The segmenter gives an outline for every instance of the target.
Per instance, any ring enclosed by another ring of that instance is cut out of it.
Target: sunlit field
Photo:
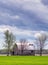
[[[0,65],[48,65],[48,57],[46,56],[47,57],[43,56],[42,57],[40,56],[0,56]]]

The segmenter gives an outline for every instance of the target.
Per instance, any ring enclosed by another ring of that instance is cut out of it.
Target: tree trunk
[[[40,56],[42,56],[42,48],[40,48]]]
[[[7,56],[11,55],[10,54],[10,50],[8,48]]]
[[[9,52],[8,51],[7,56],[9,56]]]

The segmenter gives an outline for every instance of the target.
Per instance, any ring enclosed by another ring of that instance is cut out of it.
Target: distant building
[[[25,47],[23,51],[23,55],[35,55],[35,52],[34,45],[30,43],[28,43],[26,47]],[[18,43],[14,45],[12,54],[15,55],[22,55],[21,50],[21,45],[22,44]]]

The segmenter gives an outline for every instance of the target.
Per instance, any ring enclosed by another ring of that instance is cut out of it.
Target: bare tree
[[[20,39],[21,49],[21,53],[23,56],[23,52],[26,47],[27,43],[27,40],[25,39]]]
[[[46,42],[47,37],[45,33],[38,33],[34,36],[37,38],[37,42],[36,42],[40,50],[40,56],[42,56],[42,52],[45,45],[45,40]]]
[[[5,37],[5,45],[3,45],[7,48],[8,52],[7,54],[9,57],[11,47],[13,44],[15,40],[15,36],[8,30],[7,29],[4,33]]]

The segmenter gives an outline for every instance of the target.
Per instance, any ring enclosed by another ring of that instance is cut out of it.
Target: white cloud
[[[48,8],[44,5],[42,4],[41,0],[7,0],[8,2],[6,3],[10,2],[8,3],[12,4],[17,7],[25,11],[35,12],[33,13],[37,14],[35,15],[41,19],[45,20],[46,22],[44,23],[48,23]]]
[[[11,16],[11,18],[16,19],[20,19],[20,16],[16,15],[17,16]]]
[[[0,17],[12,19],[17,19],[15,20],[20,19],[20,16],[18,15],[12,15],[8,14],[10,13],[0,12]],[[6,20],[6,22],[7,22],[7,21]]]
[[[35,33],[35,37],[36,39],[44,41],[48,39],[48,34],[47,36],[48,33],[44,31],[39,31],[41,32]]]
[[[38,31],[26,30],[18,28],[15,26],[4,25],[0,25],[0,32],[4,33],[4,31],[9,30],[10,31],[15,35],[26,35],[24,36],[34,37],[36,33],[38,35],[41,33],[45,33],[47,36],[47,31]]]
[[[20,29],[14,26],[4,25],[0,25],[0,32],[2,32],[2,33],[7,30],[11,31],[12,32],[17,35],[21,35],[32,36],[32,31],[30,30],[26,30]]]
[[[2,0],[4,1],[0,0],[0,2],[2,2],[7,5],[10,5],[8,7],[14,6],[12,7],[18,8],[22,10],[32,12],[30,13],[35,13],[36,15],[36,17],[41,18],[39,19],[43,20],[44,23],[48,23],[48,8],[44,5],[42,4],[41,0]],[[20,19],[20,16],[18,15],[12,16],[9,14],[5,14],[4,17],[5,15],[12,19]],[[16,9],[15,8],[15,10],[16,10]],[[24,24],[24,21],[23,22]]]
[[[2,37],[2,38],[0,38],[0,41],[1,39],[3,40],[1,41],[1,45],[4,40],[3,38],[4,35],[3,34],[7,30],[11,31],[14,35],[21,35],[22,36],[22,35],[27,37],[34,37],[35,38],[34,35],[39,33],[40,34],[42,32],[42,33],[47,33],[48,34],[46,31],[31,31],[31,30],[24,30],[16,27],[14,26],[9,26],[9,25],[0,25],[0,37]],[[29,38],[27,39],[30,43],[35,43],[35,40],[33,40]],[[17,41],[18,42],[18,40]],[[2,46],[0,45],[0,46]],[[2,47],[1,48],[2,48]]]
[[[48,8],[40,2],[42,1],[40,0],[2,0],[4,1],[0,0],[0,2],[2,2],[7,5],[9,6],[6,6],[10,9],[9,7],[13,6],[13,7],[17,8],[16,7],[22,10],[22,11],[26,11],[27,13],[27,11],[31,13],[35,13],[36,14],[36,18],[37,17],[44,20],[46,24],[47,22],[48,24]],[[8,29],[9,30],[10,30],[16,35],[22,35],[31,37],[35,37],[33,36],[37,33],[38,35],[41,31],[38,31],[26,30],[21,29],[14,26],[4,25],[0,25],[0,32],[3,33],[4,33],[4,31]],[[17,19],[17,20],[21,18],[19,15],[10,15],[10,13],[8,12],[0,11],[0,19],[4,20],[2,21],[4,22],[8,22],[9,19],[13,20],[11,19]],[[21,21],[25,24],[28,24],[29,26],[30,22],[29,23],[25,21]],[[42,31],[44,32],[47,34],[48,37],[48,32]],[[16,10],[16,9],[15,8],[15,10]],[[23,17],[22,16],[22,18],[23,18]],[[9,20],[9,22],[10,22],[10,21]],[[33,23],[34,23],[34,22],[33,21]],[[31,40],[30,39],[30,41],[31,41]]]

